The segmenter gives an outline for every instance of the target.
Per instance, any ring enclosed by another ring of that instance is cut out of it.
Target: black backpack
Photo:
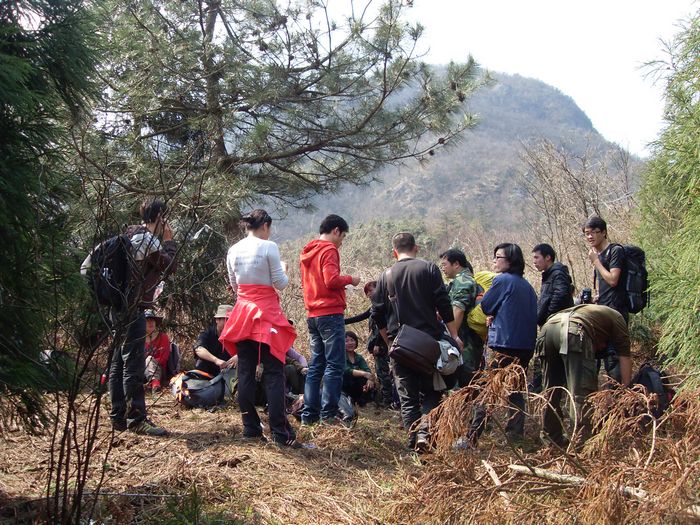
[[[637,313],[643,310],[650,302],[648,274],[645,264],[646,262],[645,253],[641,248],[631,245],[619,245],[623,248],[625,257],[625,266],[622,275],[623,282],[628,299],[629,313]]]
[[[626,263],[625,280],[625,289],[628,296],[630,313],[637,313],[644,309],[649,303],[649,290],[648,273],[645,264],[645,253],[641,248],[630,245],[624,245],[623,248],[625,252]]]
[[[129,237],[125,233],[107,239],[95,248],[90,257],[90,265],[86,273],[89,286],[99,304],[120,309],[128,305],[128,295],[132,257],[131,253],[132,247]]]
[[[229,369],[212,378],[210,374],[199,370],[192,370],[180,373],[171,380],[171,390],[178,403],[190,408],[199,408],[210,409],[223,404],[227,396],[232,397],[237,385],[236,369]]]
[[[664,373],[660,371],[648,362],[641,365],[640,369],[634,377],[631,383],[643,386],[647,394],[653,397],[654,404],[651,410],[653,417],[658,419],[668,408],[675,393],[673,389],[667,386],[665,380],[666,378]]]

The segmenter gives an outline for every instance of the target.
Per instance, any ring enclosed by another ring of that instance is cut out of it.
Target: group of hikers
[[[419,248],[411,232],[397,232],[391,241],[395,264],[363,288],[372,305],[363,313],[346,319],[346,287],[360,285],[362,279],[341,272],[339,251],[350,228],[339,215],[329,215],[320,223],[319,236],[304,247],[299,260],[309,342],[309,360],[293,348],[297,332],[280,305],[279,293],[290,283],[277,244],[270,240],[272,217],[260,208],[241,219],[247,235],[229,248],[226,260],[229,285],[236,298],[233,305],[220,304],[214,316],[215,324],[201,334],[194,346],[196,368],[212,376],[235,367],[244,438],[291,448],[303,448],[289,419],[289,392],[304,397],[299,413],[301,425],[351,425],[339,405],[344,394],[360,405],[375,399],[379,406],[399,409],[409,448],[422,454],[432,447],[427,415],[450,389],[468,386],[480,370],[503,368],[515,362],[526,372],[533,363],[531,388],[544,391],[548,400],[542,420],[542,439],[563,448],[569,441],[561,409],[563,387],[571,393],[570,416],[580,443],[591,434],[587,397],[598,389],[599,368],[602,362],[609,376],[626,386],[631,376],[628,297],[623,282],[625,255],[622,246],[609,242],[605,220],[592,216],[582,227],[595,277],[595,295],[586,289],[575,302],[572,280],[566,266],[556,260],[555,250],[546,243],[532,248],[532,264],[543,276],[539,297],[524,276],[525,256],[518,244],[502,243],[495,246],[488,282],[479,283],[463,251],[451,248],[440,255],[438,264],[418,258]],[[122,341],[115,345],[109,379],[112,428],[161,437],[168,432],[147,418],[144,390],[146,376],[154,389],[162,385],[170,341],[159,329],[159,316],[153,311],[154,291],[162,279],[176,270],[176,248],[163,201],[150,199],[141,206],[142,224],[128,229],[134,263],[138,265],[137,307],[114,315],[126,328]],[[520,439],[524,434],[525,405],[524,388],[510,393],[506,434],[509,439]],[[456,448],[475,448],[486,424],[488,409],[477,404],[465,435],[454,444]],[[370,325],[366,351],[373,356],[375,374],[358,351],[360,338],[345,326],[367,320]],[[262,388],[267,408],[269,433],[266,437],[256,406]],[[420,363],[428,347],[439,357],[426,367]],[[478,310],[484,326],[472,323]]]

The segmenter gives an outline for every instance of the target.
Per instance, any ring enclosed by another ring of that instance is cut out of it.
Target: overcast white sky
[[[407,10],[409,17],[425,26],[423,45],[430,48],[425,60],[431,63],[446,63],[451,60],[462,61],[471,53],[480,64],[490,70],[537,78],[557,88],[574,99],[592,121],[595,128],[607,139],[615,142],[637,154],[646,155],[645,146],[656,138],[662,126],[663,85],[645,77],[646,70],[640,67],[643,63],[665,57],[661,40],[668,41],[679,31],[678,21],[687,19],[700,6],[700,2],[689,0],[489,0],[414,0],[413,8]]]

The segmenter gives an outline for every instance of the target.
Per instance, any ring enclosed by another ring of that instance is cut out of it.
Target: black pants
[[[291,364],[286,364],[284,367],[284,371],[286,386],[290,392],[296,395],[303,394],[304,392],[305,380],[305,376],[299,371],[295,365]]]
[[[143,311],[136,311],[130,319],[121,319],[118,315],[114,319],[115,324],[118,328],[122,322],[125,329],[123,342],[115,345],[109,376],[109,387],[111,403],[110,418],[117,423],[126,420],[129,427],[133,427],[146,418],[146,410],[144,389],[145,363],[145,347],[146,325]]]
[[[409,436],[409,445],[414,444],[416,437],[428,438],[429,430],[427,423],[423,417],[439,404],[441,397],[441,392],[433,390],[432,375],[417,372],[396,362],[392,358],[391,363],[401,406],[401,415],[404,428],[410,431]],[[424,419],[417,427],[413,427],[415,422]]]
[[[504,431],[516,434],[521,436],[524,434],[525,412],[525,398],[521,392],[516,392],[509,395],[508,399],[509,403],[508,414],[509,418]],[[504,368],[513,363],[518,359],[521,366],[527,371],[529,363],[533,355],[533,351],[525,350],[499,348],[494,350],[496,354],[490,365],[490,369]],[[474,414],[470,428],[470,439],[477,439],[481,434],[485,426],[487,411],[485,405],[479,405],[475,407]]]
[[[287,419],[285,408],[285,390],[283,368],[283,363],[273,356],[268,345],[250,340],[246,340],[236,343],[238,355],[238,401],[242,416],[245,437],[253,437],[262,435],[261,423],[255,406],[256,388],[255,372],[258,362],[263,364],[262,380],[264,385],[268,404],[268,411],[270,430],[274,441],[284,443],[295,439],[295,434]]]
[[[348,395],[356,403],[361,406],[364,406],[373,399],[375,393],[374,389],[366,391],[363,390],[368,380],[364,377],[356,377],[349,374],[344,374],[343,381],[342,392]]]

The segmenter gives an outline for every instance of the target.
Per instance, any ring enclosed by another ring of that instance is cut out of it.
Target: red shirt
[[[346,307],[345,286],[352,283],[352,277],[347,275],[340,275],[340,259],[338,250],[333,242],[317,239],[307,244],[302,251],[300,260],[301,276],[305,306],[309,318],[338,314],[343,314]]]
[[[161,368],[166,368],[170,352],[170,343],[168,335],[162,332],[161,331],[154,340],[145,343],[145,356],[152,356],[157,361]]]

